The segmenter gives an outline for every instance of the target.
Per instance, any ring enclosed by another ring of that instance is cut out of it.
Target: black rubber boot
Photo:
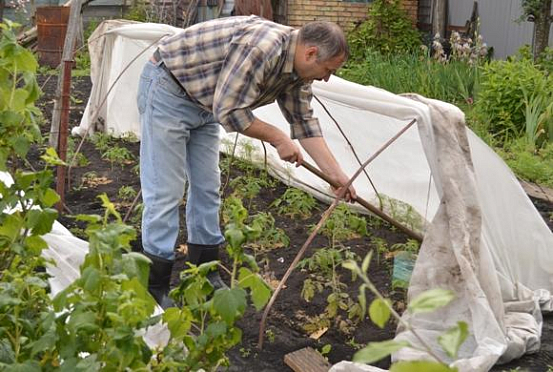
[[[170,288],[170,283],[173,261],[161,258],[162,257],[155,256],[144,251],[143,254],[152,261],[150,268],[148,288],[149,292],[163,309],[174,306],[173,301],[168,296]]]
[[[219,259],[219,251],[220,245],[202,245],[198,244],[188,243],[188,256],[187,261],[195,265],[199,265],[206,262],[215,261]],[[228,286],[224,283],[217,269],[208,273],[206,277],[214,288],[214,290],[222,288],[228,288]]]

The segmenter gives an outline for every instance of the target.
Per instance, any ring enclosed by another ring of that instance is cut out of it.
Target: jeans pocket
[[[147,101],[148,95],[151,87],[152,81],[152,77],[142,75],[140,78],[137,96],[137,106],[139,114],[143,114],[145,112]]]
[[[177,97],[183,98],[187,97],[187,93],[182,87],[181,85],[176,82],[174,77],[170,76],[168,72],[164,70],[160,77],[159,81],[161,86],[169,93]]]

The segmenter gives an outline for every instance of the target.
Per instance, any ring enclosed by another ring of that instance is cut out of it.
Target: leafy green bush
[[[369,12],[369,19],[352,31],[348,36],[352,59],[357,60],[364,60],[368,50],[372,49],[384,54],[407,53],[411,52],[417,49],[421,43],[421,37],[414,27],[411,20],[402,8],[400,0],[375,0],[371,5]]]
[[[531,59],[519,55],[506,61],[495,60],[483,67],[482,71],[480,89],[476,103],[476,108],[481,118],[487,125],[489,130],[499,143],[521,137],[525,132],[526,114],[525,97],[537,97],[546,102],[550,102],[553,98],[553,76],[548,76],[533,63]]]
[[[38,120],[41,116],[40,110],[34,106],[34,101],[39,98],[40,92],[35,75],[38,65],[32,53],[28,50],[18,45],[14,33],[14,28],[18,26],[7,20],[0,25],[0,147],[0,170],[6,170],[8,159],[14,160],[16,157],[25,158],[32,142],[39,141],[41,138]],[[16,163],[12,161],[12,165],[14,168]]]
[[[539,149],[537,149],[522,138],[505,145],[503,149],[499,149],[498,152],[518,177],[528,181],[537,183],[549,187],[553,187],[553,144],[550,143]]]

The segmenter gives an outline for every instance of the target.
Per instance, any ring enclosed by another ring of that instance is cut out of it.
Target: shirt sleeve
[[[243,132],[255,119],[251,108],[261,93],[266,69],[270,69],[271,60],[261,49],[249,44],[232,43],[219,75],[215,90],[213,102],[213,114],[216,121],[220,122],[227,131],[234,131]]]
[[[321,137],[322,133],[318,119],[313,116],[313,110],[311,106],[312,94],[311,84],[298,84],[288,91],[279,96],[277,100],[282,113],[286,119],[290,124],[291,132],[291,138],[296,139],[315,137]]]

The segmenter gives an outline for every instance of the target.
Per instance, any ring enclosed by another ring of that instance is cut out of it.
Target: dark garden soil
[[[325,345],[331,345],[330,352],[326,355],[330,363],[351,359],[356,350],[368,342],[391,339],[394,334],[395,324],[389,324],[382,330],[367,320],[355,325],[348,321],[346,312],[341,311],[332,319],[328,330],[317,337],[311,336],[304,328],[308,319],[323,314],[327,303],[328,290],[316,295],[311,302],[306,302],[301,295],[304,282],[310,273],[297,269],[290,277],[271,310],[268,318],[263,351],[257,348],[258,334],[262,312],[249,311],[239,324],[243,332],[242,343],[229,352],[230,371],[291,371],[284,363],[284,355],[308,346],[322,351]],[[104,159],[91,141],[86,140],[80,150],[88,161],[88,165],[72,168],[65,198],[67,209],[58,220],[78,236],[83,237],[83,226],[76,222],[70,215],[83,214],[103,214],[99,195],[105,193],[116,203],[122,216],[139,231],[140,218],[137,212],[128,213],[133,199],[122,200],[120,190],[122,186],[130,186],[136,191],[141,190],[136,169],[138,157],[139,143],[119,140],[114,142],[118,146],[127,148],[134,156],[134,160],[119,164],[112,164]],[[309,236],[309,227],[317,223],[328,206],[319,204],[310,217],[305,219],[282,216],[270,204],[282,195],[288,187],[276,181],[275,186],[261,189],[260,193],[253,199],[249,208],[250,216],[259,212],[270,212],[275,219],[275,226],[284,230],[290,239],[289,247],[277,248],[256,256],[265,277],[275,283],[284,275],[300,248]],[[355,238],[340,242],[341,246],[348,248],[362,258],[371,250],[375,250],[370,270],[370,278],[383,295],[392,299],[395,307],[400,313],[404,307],[404,290],[391,288],[391,277],[394,257],[381,254],[377,257],[376,247],[372,242],[374,237],[384,239],[389,247],[397,243],[405,243],[408,237],[383,223],[369,223],[369,237]],[[553,365],[553,318],[546,318],[542,349],[538,354],[526,356],[514,363],[493,370],[500,371],[519,366],[532,371],[547,371],[547,365]],[[79,124],[92,85],[88,77],[73,77],[69,128]],[[44,133],[48,132],[57,77],[40,76],[39,81],[43,86],[44,95],[37,104],[45,115]],[[353,299],[357,298],[359,282],[352,282],[350,273],[340,268],[336,271],[347,287],[344,291]],[[311,257],[318,247],[330,247],[329,238],[318,235],[303,258]],[[535,200],[549,226],[553,228],[550,214],[553,210],[553,204]],[[179,272],[184,266],[183,254],[177,250],[177,261],[173,273],[173,282],[177,282]],[[232,167],[231,174],[222,173],[223,186],[243,172],[239,167]],[[388,368],[390,361],[386,359],[374,364],[382,368]],[[179,235],[178,247],[186,242],[185,233]],[[140,250],[139,233],[133,249]],[[73,147],[77,148],[80,138],[73,138]],[[227,196],[232,190],[228,185],[223,191]],[[223,256],[222,262],[227,264],[227,257]],[[368,295],[368,304],[372,299],[372,295]]]

